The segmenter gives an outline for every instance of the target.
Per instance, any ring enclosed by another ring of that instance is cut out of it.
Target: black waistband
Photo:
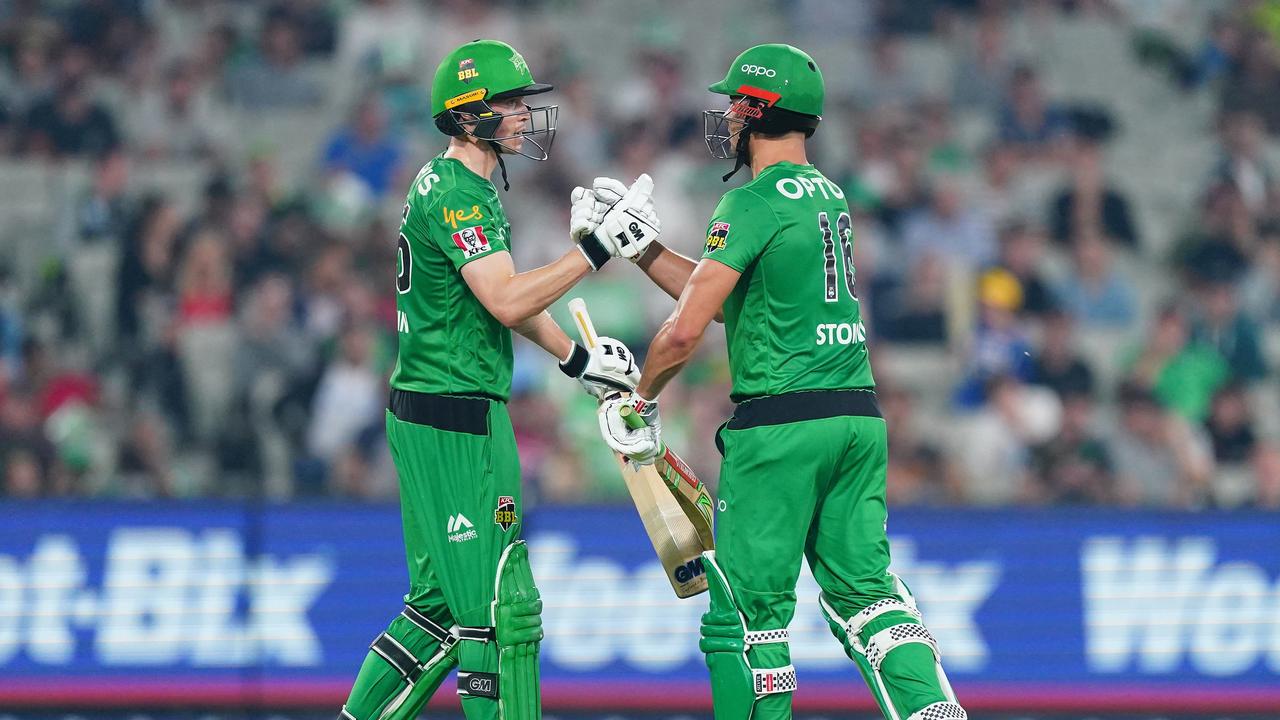
[[[873,389],[852,389],[831,391],[802,391],[750,399],[739,404],[727,424],[727,429],[733,430],[842,416],[883,417]]]
[[[429,394],[392,388],[390,392],[388,408],[397,419],[406,422],[428,426],[443,430],[478,435],[488,435],[487,416],[490,400],[486,398]]]

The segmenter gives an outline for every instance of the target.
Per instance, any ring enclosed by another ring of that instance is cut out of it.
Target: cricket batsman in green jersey
[[[710,606],[702,621],[700,645],[710,670],[715,716],[720,720],[770,720],[790,717],[796,675],[790,660],[788,626],[794,614],[796,583],[803,554],[821,588],[820,609],[890,720],[937,720],[967,717],[944,675],[938,650],[906,585],[891,572],[886,529],[886,427],[877,403],[855,286],[851,220],[844,192],[807,161],[804,140],[815,132],[823,109],[824,80],[812,57],[791,46],[771,43],[746,50],[711,91],[731,98],[727,111],[706,111],[706,139],[713,155],[749,166],[754,179],[724,195],[709,224],[702,259],[696,263],[647,240],[636,261],[657,284],[679,301],[653,340],[635,394],[607,401],[601,431],[612,447],[641,463],[662,454],[658,404],[659,393],[692,355],[709,323],[722,313],[726,328],[735,412],[716,434],[722,457],[715,551],[703,554],[710,585]],[[628,404],[648,422],[646,428],[630,429],[617,411]],[[626,188],[602,188],[611,197]]]
[[[490,176],[510,153],[544,161],[555,134],[556,106],[529,107],[524,100],[553,88],[535,82],[523,57],[506,43],[482,39],[459,47],[446,57],[433,77],[432,108],[437,127],[451,138],[447,150],[421,168],[408,191],[397,243],[397,297],[398,359],[392,378],[385,430],[397,471],[410,585],[403,610],[373,642],[339,716],[344,720],[413,719],[456,665],[462,709],[469,720],[534,720],[541,716],[538,667],[541,604],[520,534],[522,514],[519,461],[507,405],[513,371],[512,329],[559,358],[561,369],[595,395],[634,389],[639,373],[628,349],[605,336],[590,351],[569,340],[545,309],[588,273],[618,254],[619,243],[633,244],[632,225],[642,219],[650,232],[657,228],[647,194],[653,183],[644,175],[608,208],[584,187],[574,190],[570,233],[579,246],[546,266],[517,274],[509,250],[513,235]]]

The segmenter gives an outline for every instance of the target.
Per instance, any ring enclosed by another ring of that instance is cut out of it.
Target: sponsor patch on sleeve
[[[491,249],[489,241],[483,230],[482,226],[470,226],[452,234],[453,243],[464,253],[464,258],[470,258],[489,251]]]
[[[706,253],[711,253],[725,247],[726,242],[730,227],[730,223],[724,222],[714,222],[709,230],[704,251]]]

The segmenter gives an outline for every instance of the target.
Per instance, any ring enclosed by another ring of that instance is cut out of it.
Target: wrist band
[[[593,269],[599,271],[612,256],[599,241],[594,234],[590,234],[583,237],[579,242],[578,246]]]
[[[566,375],[572,378],[580,378],[585,371],[589,361],[590,355],[588,351],[580,345],[575,343],[569,358],[559,363],[560,370]]]

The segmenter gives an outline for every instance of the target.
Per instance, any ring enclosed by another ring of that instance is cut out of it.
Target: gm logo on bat
[[[699,576],[703,575],[705,571],[702,558],[698,557],[675,569],[673,574],[675,579],[678,583],[686,583]]]

